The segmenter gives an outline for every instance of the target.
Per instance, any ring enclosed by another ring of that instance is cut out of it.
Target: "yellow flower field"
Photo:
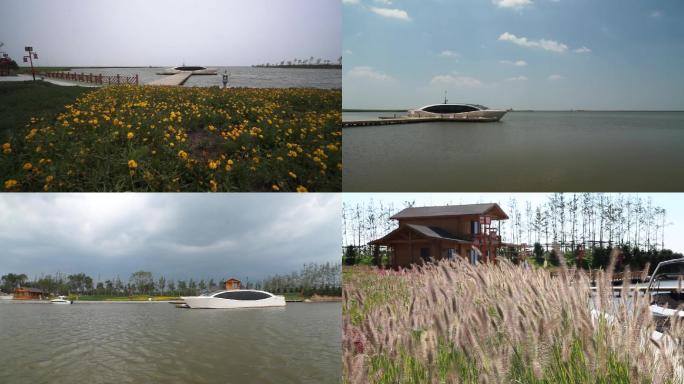
[[[7,191],[340,191],[342,170],[341,91],[309,89],[192,88],[141,86],[113,86],[102,88],[87,94],[52,118],[31,118],[23,135],[1,144],[0,165],[1,182]]]

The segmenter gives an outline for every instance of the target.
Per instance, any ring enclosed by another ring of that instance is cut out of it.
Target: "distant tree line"
[[[583,265],[594,267],[606,266],[608,261],[606,254],[615,248],[622,249],[624,265],[643,267],[647,261],[654,265],[659,261],[680,255],[665,248],[665,228],[669,225],[665,209],[654,204],[651,198],[645,198],[635,195],[592,193],[554,193],[544,202],[537,204],[527,201],[520,201],[514,197],[505,202],[498,202],[510,219],[492,223],[504,242],[527,245],[528,249],[534,248],[535,257],[542,258],[545,254],[547,262],[556,262],[559,258],[552,254],[554,247],[564,254],[566,260],[573,260],[577,256],[581,255]],[[388,233],[397,227],[397,222],[389,218],[401,209],[414,206],[416,201],[405,201],[400,208],[391,203],[371,199],[364,203],[343,204],[342,218],[343,242],[342,256],[345,264],[372,263],[373,259],[384,255],[373,255],[373,250],[367,243]]]
[[[303,59],[295,58],[291,60],[283,60],[279,62],[271,63],[268,62],[263,64],[254,65],[254,67],[278,67],[282,68],[303,67],[313,68],[336,67],[341,67],[342,63],[342,55],[338,58],[337,62],[333,62],[332,60],[319,58],[314,59],[312,55],[309,59]]]
[[[68,275],[60,273],[44,275],[30,280],[26,274],[19,274],[9,273],[0,277],[0,290],[10,293],[19,287],[25,287],[36,288],[55,295],[65,295],[72,294],[81,295],[126,296],[142,295],[155,296],[163,295],[174,296],[187,296],[196,295],[206,292],[223,289],[225,279],[220,280],[212,279],[168,279],[164,276],[154,277],[151,271],[138,271],[131,274],[128,280],[123,280],[119,277],[96,282],[89,276],[84,273]],[[300,271],[284,275],[269,276],[261,281],[254,283],[247,281],[242,281],[242,287],[246,289],[263,289],[274,293],[299,292],[309,295],[314,293],[323,294],[332,294],[341,290],[341,266],[328,263],[324,264],[317,264],[313,263],[304,265]]]

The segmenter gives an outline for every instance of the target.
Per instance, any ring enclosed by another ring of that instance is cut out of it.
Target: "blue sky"
[[[212,66],[247,65],[313,57],[337,61],[341,51],[341,6],[339,0],[209,0],[195,1],[173,0],[11,0],[3,1],[0,13],[0,41],[6,44],[1,49],[20,63],[25,45],[32,45],[39,54],[38,66],[141,66],[156,65],[167,66],[183,64]]]
[[[447,89],[450,101],[478,103],[500,108],[541,109],[684,109],[684,3],[678,0],[343,0],[343,108],[409,108],[442,101]]]

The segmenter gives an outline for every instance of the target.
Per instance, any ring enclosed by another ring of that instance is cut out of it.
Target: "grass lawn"
[[[67,87],[39,81],[27,81],[25,82],[0,82],[0,141],[4,143],[12,140],[14,136],[23,136],[31,117],[40,118],[50,118],[62,110],[64,105],[72,103],[80,96],[94,89],[85,87],[71,86]]]
[[[1,187],[8,191],[212,191],[340,191],[342,170],[341,91],[314,89],[195,88],[148,86],[111,86],[85,90],[72,87],[55,87],[48,84],[4,84],[0,102],[7,99],[6,111],[13,111],[5,123],[0,162]]]

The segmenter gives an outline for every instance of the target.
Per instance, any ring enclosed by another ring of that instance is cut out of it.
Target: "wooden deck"
[[[179,86],[185,83],[192,74],[191,72],[181,72],[151,82],[146,85],[153,85],[174,86]]]

